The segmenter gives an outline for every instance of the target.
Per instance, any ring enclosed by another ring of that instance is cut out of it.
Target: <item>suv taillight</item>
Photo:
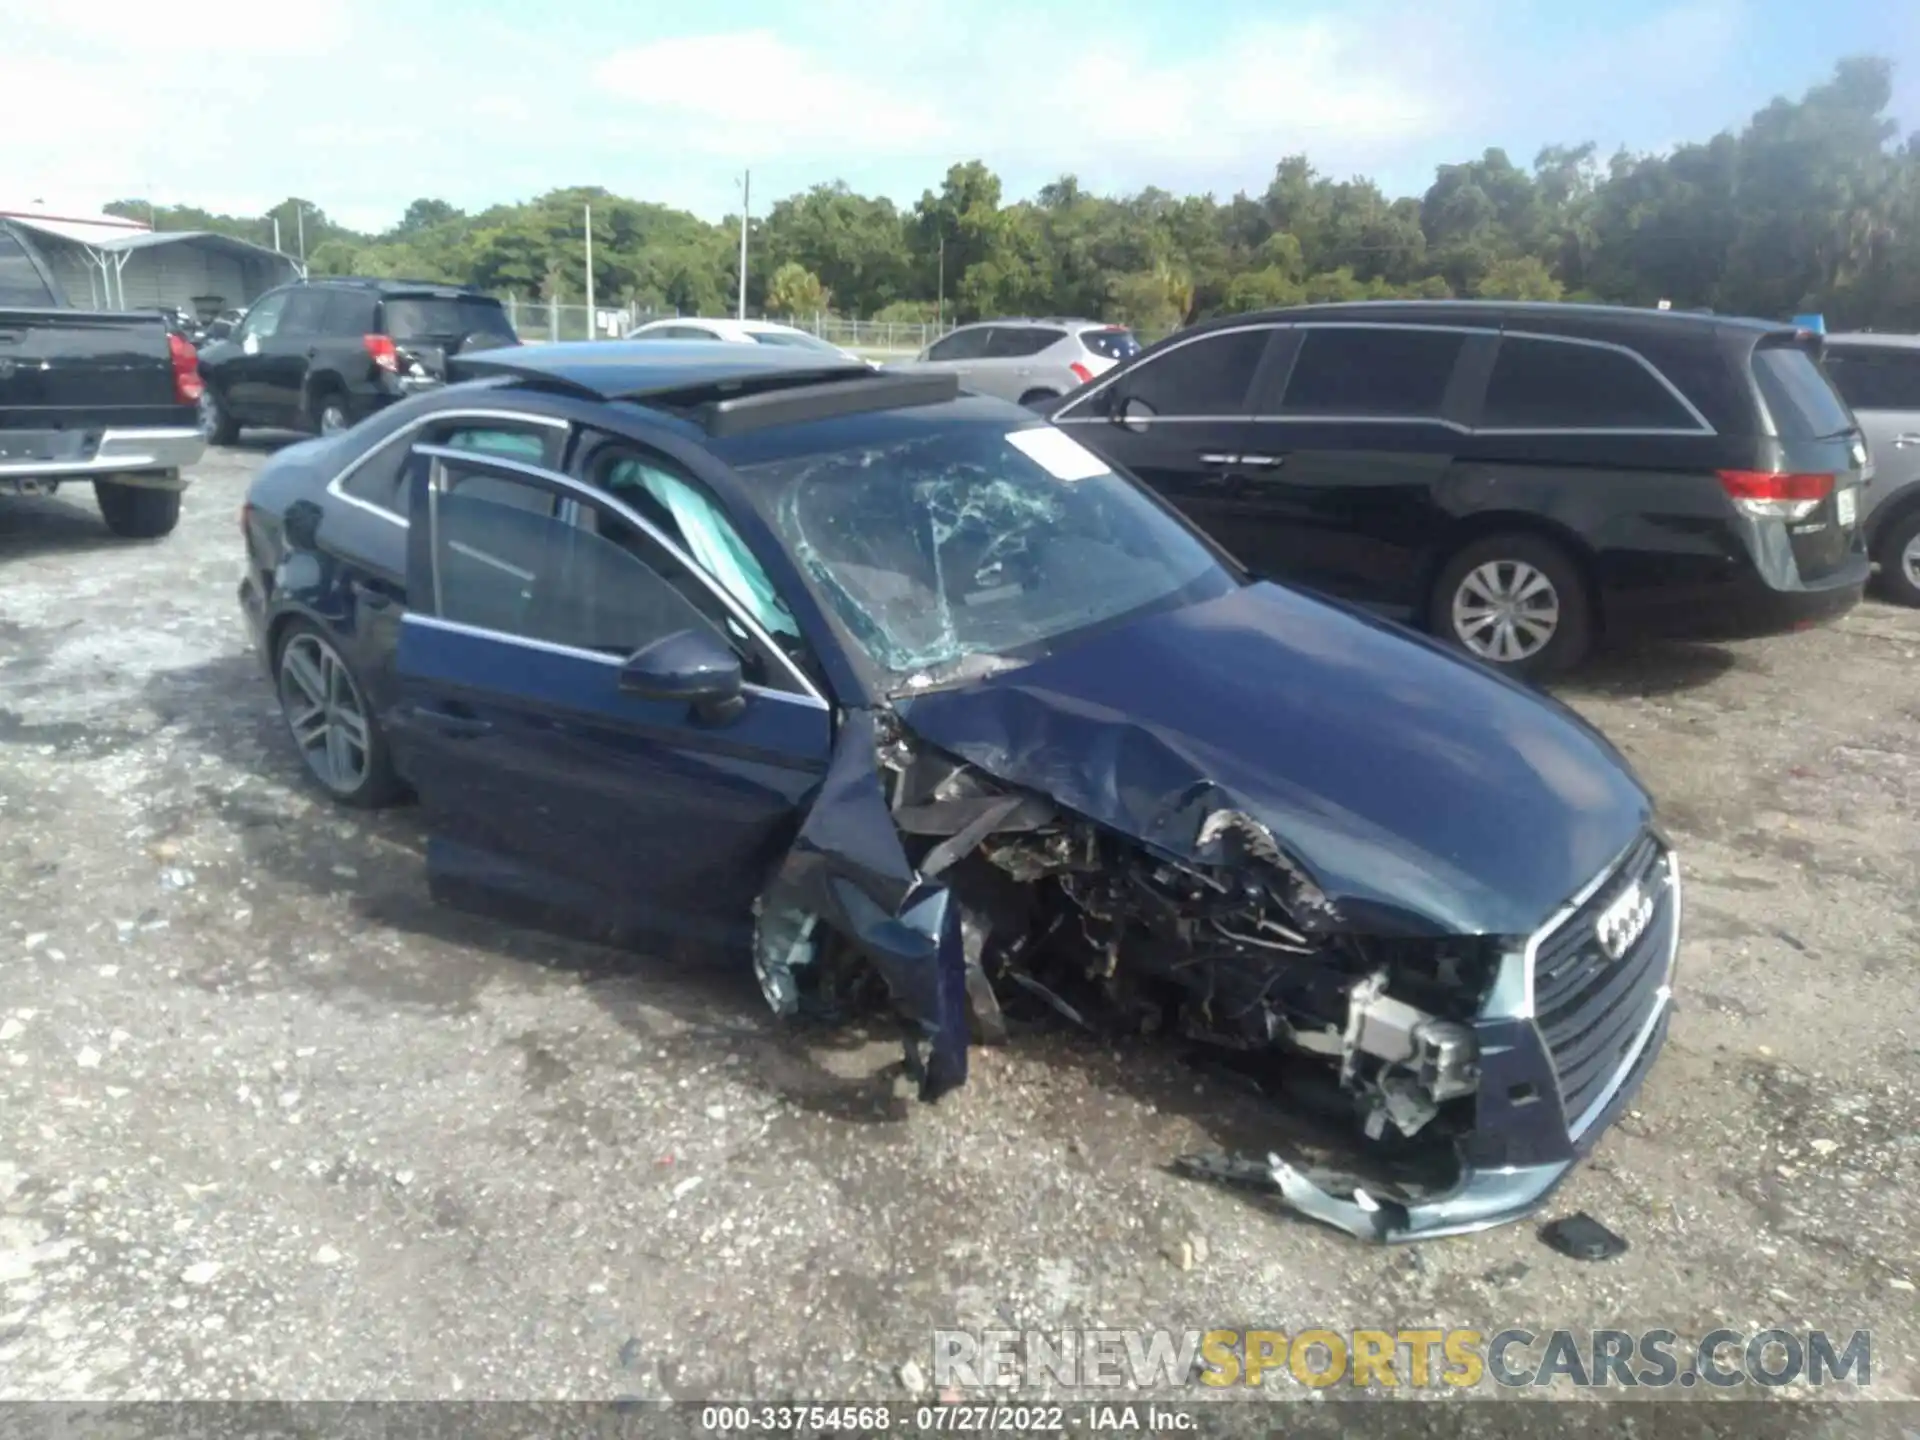
[[[1076,361],[1070,363],[1069,368],[1081,384],[1086,384],[1093,379],[1093,372],[1082,363]]]
[[[376,367],[384,371],[397,374],[399,367],[397,349],[394,341],[390,336],[375,334],[363,335],[363,345]]]
[[[168,332],[170,362],[173,376],[176,402],[182,404],[197,404],[204,393],[204,382],[198,370],[197,353],[191,343],[180,335]]]
[[[1798,521],[1811,515],[1835,488],[1836,476],[1829,473],[1795,473],[1736,470],[1721,470],[1716,473],[1724,489],[1737,508],[1750,516]]]

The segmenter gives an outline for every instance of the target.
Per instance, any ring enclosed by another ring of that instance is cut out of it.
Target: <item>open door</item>
[[[498,456],[420,445],[408,464],[410,610],[402,622],[390,732],[399,766],[419,794],[430,830],[429,872],[437,897],[600,938],[688,936],[746,948],[753,899],[795,836],[801,807],[824,775],[832,745],[831,711],[810,684],[757,648],[766,637],[705,574],[692,570],[639,513],[570,477]]]

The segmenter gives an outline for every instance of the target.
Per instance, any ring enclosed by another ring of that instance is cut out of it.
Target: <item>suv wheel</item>
[[[347,412],[345,393],[336,389],[323,389],[310,393],[307,406],[310,428],[319,436],[331,436],[350,428],[351,420]]]
[[[1038,388],[1027,392],[1020,397],[1019,404],[1024,407],[1033,408],[1045,402],[1059,398],[1057,391],[1044,388]]]
[[[1576,562],[1561,547],[1534,535],[1519,533],[1489,537],[1466,545],[1443,569],[1430,604],[1430,628],[1441,638],[1505,673],[1536,677],[1566,670],[1583,658],[1591,644],[1592,622],[1584,579]]]
[[[232,445],[238,439],[240,427],[228,410],[218,391],[210,384],[204,387],[198,403],[199,424],[207,443],[214,445]]]
[[[1880,567],[1880,586],[1888,598],[1905,605],[1920,607],[1920,506],[1915,506],[1889,526],[1879,540],[1875,557]]]

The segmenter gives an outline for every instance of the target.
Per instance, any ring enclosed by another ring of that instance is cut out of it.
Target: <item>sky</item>
[[[1818,84],[1841,56],[1869,52],[1897,60],[1895,114],[1903,130],[1920,128],[1920,5],[1908,0],[1621,0],[1606,6],[1515,0],[1131,0],[1045,5],[1026,0],[306,0],[197,0],[185,7],[146,0],[0,0],[0,87],[8,118],[0,159],[0,209],[33,202],[89,209],[130,196],[248,215],[297,194],[358,229],[385,229],[419,195],[474,209],[576,183],[679,206],[711,219],[740,212],[739,176],[749,171],[754,214],[778,197],[833,179],[910,204],[955,162],[979,157],[1000,174],[1009,200],[1071,172],[1090,190],[1258,193],[1283,155],[1305,151],[1324,173],[1373,176],[1392,194],[1420,194],[1439,165],[1498,145],[1523,164],[1553,142],[1655,151],[1738,124],[1774,96]]]

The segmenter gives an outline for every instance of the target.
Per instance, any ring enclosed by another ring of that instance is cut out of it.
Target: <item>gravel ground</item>
[[[1689,905],[1673,1039],[1634,1111],[1555,1201],[1552,1215],[1586,1209],[1632,1241],[1623,1259],[1583,1266],[1547,1250],[1531,1224],[1419,1247],[1377,1250],[1162,1169],[1181,1150],[1260,1144],[1259,1110],[1154,1049],[1116,1053],[1066,1034],[981,1053],[971,1086],[932,1109],[903,1098],[892,1040],[852,1033],[802,1042],[776,1034],[747,975],[705,974],[505,929],[428,903],[416,818],[338,813],[305,786],[237,617],[237,506],[265,445],[211,452],[175,536],[149,546],[109,540],[86,493],[0,506],[0,1038],[0,1395],[13,1398],[568,1398],[763,1395],[904,1397],[936,1327],[1668,1326],[1686,1335],[1778,1325],[1874,1331],[1874,1393],[1914,1395],[1920,1126],[1909,1100],[1920,1021],[1910,967],[1920,935],[1920,615],[1869,603],[1832,630],[1725,647],[1675,647],[1606,660],[1565,694],[1624,747],[1653,787],[1682,849]]]

